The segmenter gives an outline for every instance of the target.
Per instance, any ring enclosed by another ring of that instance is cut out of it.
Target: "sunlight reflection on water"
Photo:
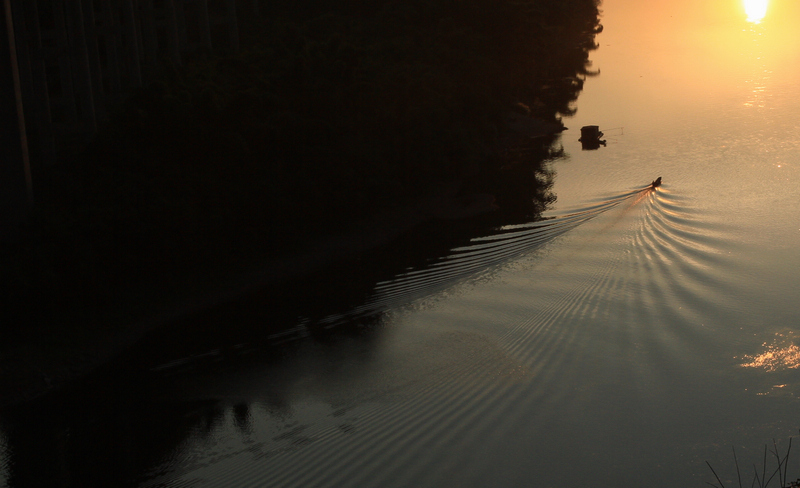
[[[742,367],[760,369],[769,372],[800,368],[800,348],[791,340],[791,334],[777,334],[772,344],[764,343],[761,345],[766,349],[762,353],[754,355],[746,355],[741,358],[745,361],[741,364]]]

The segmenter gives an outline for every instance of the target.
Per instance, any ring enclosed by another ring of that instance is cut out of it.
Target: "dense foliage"
[[[39,202],[19,259],[19,249],[5,254],[14,257],[15,298],[26,304],[37,297],[50,309],[67,306],[84,310],[118,299],[120,289],[186,280],[256,253],[279,253],[344,224],[432,190],[441,182],[490,173],[498,167],[497,142],[504,129],[504,116],[518,101],[530,108],[533,116],[550,121],[569,113],[589,71],[588,54],[600,29],[597,0],[407,0],[311,2],[299,0],[276,6],[242,25],[247,38],[236,57],[204,59],[183,67],[166,69],[163,78],[134,94],[121,107],[87,153],[54,169],[40,184]]]
[[[235,58],[215,59],[194,65],[150,87],[128,101],[111,142],[117,148],[123,138],[133,150],[130,170],[150,180],[168,177],[164,189],[191,188],[192,195],[183,195],[199,213],[226,213],[224,206],[238,212],[251,205],[267,211],[256,220],[284,215],[315,219],[317,225],[350,213],[358,213],[448,179],[459,178],[465,170],[483,164],[502,126],[502,114],[518,101],[530,106],[539,118],[571,113],[570,105],[580,91],[595,33],[600,29],[595,0],[546,1],[406,0],[368,3],[348,2],[329,7],[297,5],[296,12],[279,12],[253,29],[247,49]],[[119,157],[108,157],[107,163],[119,165]]]

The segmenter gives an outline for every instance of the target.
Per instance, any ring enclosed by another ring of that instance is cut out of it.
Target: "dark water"
[[[264,307],[228,308],[194,319],[195,335],[181,328],[152,337],[118,364],[62,395],[3,413],[0,423],[0,486],[382,486],[703,486],[715,479],[704,462],[710,461],[727,485],[736,486],[731,446],[744,467],[761,462],[764,444],[797,434],[800,408],[800,286],[800,111],[798,7],[789,1],[773,0],[762,23],[747,22],[739,2],[718,0],[709,2],[608,0],[603,4],[605,29],[593,58],[602,75],[588,80],[562,141],[567,154],[550,162],[557,199],[540,220],[489,216],[464,227],[451,223],[421,230],[437,237],[418,250],[419,237],[358,264],[320,274],[314,287],[302,282],[259,297]],[[576,138],[582,125],[598,125],[606,132],[607,146],[584,152]],[[277,323],[292,323],[287,333],[259,332]],[[665,183],[655,191],[644,187],[659,175]]]

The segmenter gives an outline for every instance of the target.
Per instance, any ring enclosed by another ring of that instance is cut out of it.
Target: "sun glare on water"
[[[743,0],[745,10],[748,22],[759,23],[763,19],[766,14],[768,4],[769,0]]]

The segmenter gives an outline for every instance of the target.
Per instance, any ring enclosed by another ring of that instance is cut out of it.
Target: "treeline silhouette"
[[[126,290],[176,287],[213,278],[238,267],[245,270],[250,259],[280,255],[322,235],[434,191],[441,182],[464,179],[488,182],[503,162],[498,147],[510,109],[521,104],[529,108],[531,116],[551,122],[570,113],[590,68],[588,57],[600,28],[598,0],[461,0],[299,1],[271,3],[242,25],[242,51],[235,56],[202,59],[182,67],[165,66],[163,78],[136,92],[118,108],[93,144],[82,155],[59,164],[40,180],[37,203],[20,242],[4,245],[11,292],[7,297],[18,321],[45,323],[78,313],[88,323],[106,324],[108,317],[97,310],[116,310]],[[36,328],[9,328],[25,335]]]

